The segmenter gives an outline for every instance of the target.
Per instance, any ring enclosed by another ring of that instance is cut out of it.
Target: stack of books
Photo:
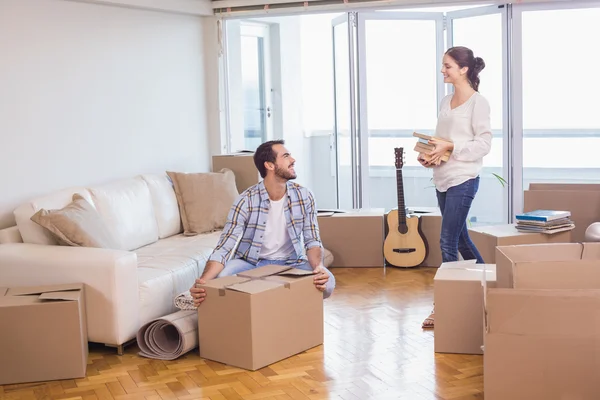
[[[571,215],[570,211],[544,210],[537,210],[516,215],[515,217],[517,221],[516,229],[521,232],[537,232],[547,234],[551,234],[571,230],[575,228],[574,222],[570,219]]]
[[[419,138],[415,146],[414,150],[419,153],[423,153],[423,160],[429,161],[432,157],[428,155],[435,149],[435,145],[429,144],[429,140],[433,138],[444,141],[450,142],[449,140],[431,136],[415,132],[413,132],[413,136]],[[449,150],[441,157],[441,161],[447,162],[449,158],[451,153]]]

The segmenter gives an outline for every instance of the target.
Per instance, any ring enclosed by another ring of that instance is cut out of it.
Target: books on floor
[[[520,214],[515,216],[517,223],[516,227],[518,231],[525,232],[536,232],[550,234],[566,231],[574,229],[575,226],[573,222],[570,218],[572,214],[568,211],[550,210],[535,210],[533,211]]]
[[[428,161],[432,158],[428,155],[435,149],[435,146],[429,143],[430,138],[431,139],[435,137],[415,132],[413,132],[413,136],[418,138],[416,145],[415,143],[414,151],[418,152],[423,154],[423,159]],[[441,158],[441,161],[448,161],[449,157],[450,157],[451,151],[448,150]],[[449,141],[448,140],[436,137],[434,138],[445,141]]]

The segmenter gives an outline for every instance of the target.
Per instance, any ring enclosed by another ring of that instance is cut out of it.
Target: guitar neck
[[[397,185],[397,189],[398,211],[398,225],[406,225],[406,213],[404,197],[403,184],[403,179],[401,167],[396,169]]]

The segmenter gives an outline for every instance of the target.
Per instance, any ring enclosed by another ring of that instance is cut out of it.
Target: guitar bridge
[[[400,253],[411,253],[416,251],[416,249],[414,248],[395,248],[394,247],[393,252]]]

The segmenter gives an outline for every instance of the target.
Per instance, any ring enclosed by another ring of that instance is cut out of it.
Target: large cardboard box
[[[497,279],[496,288],[509,288],[516,287],[523,278],[531,279],[527,283],[530,288],[534,288],[536,276],[539,276],[539,283],[544,286],[548,285],[549,280],[555,277],[560,280],[559,285],[567,284],[573,280],[580,286],[581,282],[581,275],[586,267],[593,270],[599,266],[598,259],[600,259],[600,247],[590,243],[584,245],[580,243],[558,243],[554,244],[541,244],[533,246],[497,246],[496,251],[496,263]],[[591,289],[599,282],[590,282]],[[570,274],[564,274],[563,271],[569,271]]]
[[[484,300],[483,281],[487,282],[487,285],[493,287],[495,280],[495,265],[483,264],[475,264],[475,260],[462,261],[443,263],[437,271],[434,280],[435,324],[434,347],[435,352],[444,353],[473,354],[483,354],[482,347],[484,343]]]
[[[516,228],[514,224],[508,224],[506,225],[500,225],[480,226],[469,228],[469,236],[482,256],[485,263],[491,264],[496,263],[496,246],[500,246],[545,243],[571,243],[571,231],[560,232],[553,234],[536,233],[528,232],[519,232]]]
[[[322,344],[324,337],[323,304],[323,294],[314,287],[312,272],[283,266],[267,265],[233,276],[223,277],[208,281],[203,287],[207,293],[207,297],[198,308],[199,348],[201,357],[226,364],[250,370],[256,370]]]
[[[384,237],[384,215],[385,209],[381,208],[374,209],[356,209],[345,212],[322,215],[318,217],[319,230],[323,246],[331,252],[334,258],[332,267],[384,267],[383,249]]]
[[[242,152],[244,153],[237,153],[221,155],[214,155],[212,158],[212,171],[217,172],[224,168],[230,169],[234,172],[237,188],[239,193],[256,184],[262,179],[254,163],[253,157],[254,153]]]
[[[575,228],[572,232],[572,242],[583,242],[585,237],[585,232],[588,226],[595,222],[600,222],[600,184],[570,184],[548,183],[531,183],[528,190],[524,190],[524,213],[538,209],[543,209],[566,210],[571,212],[571,218],[575,224]]]
[[[486,400],[575,399],[597,399],[600,393],[600,382],[597,377],[600,366],[600,273],[600,243],[573,243],[561,245],[537,245],[515,246],[506,254],[513,266],[512,288],[490,288],[486,290],[485,311],[486,325],[484,367],[484,390]]]
[[[82,284],[66,284],[61,285],[26,287],[0,288],[0,319],[2,327],[0,331],[0,384],[10,384],[80,378],[85,377],[88,355],[87,328],[84,299],[84,288]]]

